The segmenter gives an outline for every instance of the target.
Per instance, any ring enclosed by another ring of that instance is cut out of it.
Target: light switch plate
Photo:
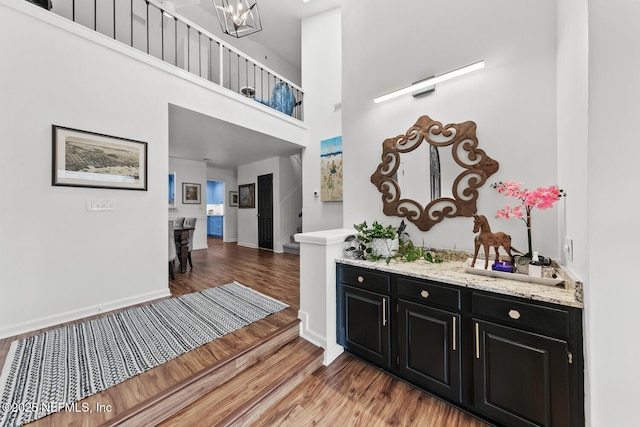
[[[114,200],[104,199],[97,200],[95,199],[87,199],[87,211],[111,211],[115,210],[114,204]]]
[[[573,261],[573,242],[572,238],[568,237],[565,237],[564,247],[563,248],[565,256],[567,261]]]

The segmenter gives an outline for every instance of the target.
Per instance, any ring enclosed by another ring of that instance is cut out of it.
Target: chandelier
[[[256,0],[212,0],[220,23],[222,28],[223,32],[232,36],[239,38],[262,30],[261,23]]]

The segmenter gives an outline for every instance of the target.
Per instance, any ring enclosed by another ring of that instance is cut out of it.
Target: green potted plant
[[[376,221],[370,226],[365,222],[359,224],[355,224],[354,228],[358,231],[357,235],[348,236],[345,241],[349,243],[349,247],[345,249],[345,253],[352,258],[375,261],[383,259],[388,263],[393,259],[409,262],[419,260],[438,263],[443,261],[439,256],[435,256],[429,251],[423,247],[414,245],[405,231],[406,225],[404,219],[397,229],[390,225],[385,227]]]
[[[373,260],[386,259],[390,260],[393,256],[398,247],[398,232],[394,226],[384,226],[376,221],[369,227],[366,221],[360,224],[355,224],[354,227],[359,234],[347,237],[346,241],[351,242],[352,246],[348,250],[352,251],[351,255],[355,258],[361,258]]]

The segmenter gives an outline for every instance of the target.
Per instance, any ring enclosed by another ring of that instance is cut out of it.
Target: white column
[[[343,256],[344,241],[346,237],[357,232],[351,229],[334,229],[314,232],[295,234],[295,241],[300,243],[300,307],[298,316],[301,320],[299,336],[325,349],[323,364],[328,365],[343,352],[343,348],[336,343],[337,338],[336,329],[336,268],[335,259]]]

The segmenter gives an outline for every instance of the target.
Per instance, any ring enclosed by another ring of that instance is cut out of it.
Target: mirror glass
[[[168,198],[169,208],[176,208],[176,199],[175,195],[176,191],[176,174],[175,172],[168,174]]]
[[[404,196],[411,199],[418,200],[431,201],[442,197],[444,187],[446,196],[450,197],[451,193],[450,189],[453,183],[453,178],[444,174],[445,184],[443,185],[443,177],[441,171],[441,162],[438,147],[428,144],[421,144],[410,154],[401,155],[399,167],[397,173],[392,177],[398,184],[401,189]],[[445,165],[444,170],[455,170],[457,166],[452,160],[450,156],[444,156]]]
[[[426,231],[445,218],[460,216],[472,216],[476,211],[477,189],[486,183],[487,179],[498,170],[499,164],[478,147],[475,122],[470,121],[454,124],[443,125],[427,116],[421,116],[414,125],[405,134],[386,139],[383,143],[382,161],[371,177],[371,181],[382,194],[383,211],[386,215],[402,217],[413,223],[422,231]]]

